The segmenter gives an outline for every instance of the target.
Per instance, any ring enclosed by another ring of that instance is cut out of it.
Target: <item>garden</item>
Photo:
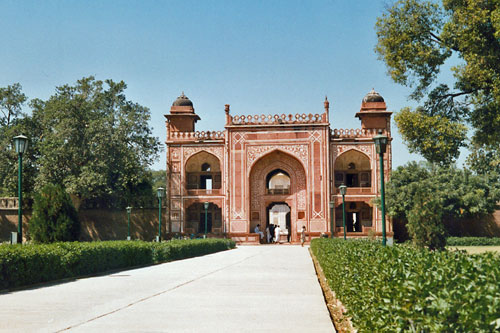
[[[431,251],[426,248],[419,248],[409,243],[386,247],[376,241],[368,240],[314,239],[311,244],[311,251],[319,262],[331,289],[347,310],[345,316],[351,319],[354,327],[361,332],[398,331],[431,332],[490,332],[500,329],[500,255],[490,252],[473,255],[461,251],[449,250]]]

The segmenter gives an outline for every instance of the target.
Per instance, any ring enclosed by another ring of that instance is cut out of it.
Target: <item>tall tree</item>
[[[378,19],[376,25],[378,40],[375,50],[386,64],[391,78],[397,83],[414,88],[411,97],[421,103],[420,111],[430,117],[448,119],[451,125],[468,122],[475,130],[472,140],[472,149],[480,149],[484,146],[500,146],[500,1],[452,0],[444,0],[440,3],[428,0],[398,0]],[[451,68],[455,81],[452,87],[438,81],[440,70],[451,57],[459,60],[459,64]],[[430,130],[444,136],[447,129],[437,126],[431,126]],[[455,157],[452,148],[447,157]]]
[[[149,109],[126,99],[124,92],[126,86],[123,81],[117,82],[110,80],[100,81],[91,76],[78,80],[75,86],[65,85],[56,88],[56,93],[46,101],[35,99],[32,103],[34,120],[39,123],[42,129],[42,135],[39,143],[40,155],[39,163],[40,167],[36,185],[40,187],[48,183],[62,184],[78,205],[86,200],[97,199],[108,201],[106,205],[120,205],[130,200],[135,188],[150,178],[147,167],[155,161],[161,148],[158,138],[153,137],[148,123],[150,119]]]
[[[28,150],[23,157],[23,192],[26,193],[26,198],[30,198],[37,170],[36,163],[37,150],[35,142],[39,133],[37,124],[33,122],[31,117],[26,115],[22,112],[22,108],[28,97],[22,91],[22,86],[18,83],[6,87],[0,88],[0,196],[15,196],[17,192],[17,165],[18,158],[13,148],[13,137],[23,134],[27,136],[29,141]]]
[[[22,114],[22,107],[27,99],[26,95],[22,92],[22,88],[19,83],[15,83],[4,88],[0,88],[0,111],[2,115],[0,118],[0,126],[10,126],[11,122],[15,119]]]

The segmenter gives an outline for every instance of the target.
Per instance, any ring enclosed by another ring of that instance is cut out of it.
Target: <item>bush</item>
[[[205,239],[203,240],[180,240],[158,243],[152,243],[140,241],[113,241],[84,243],[80,242],[52,243],[53,244],[0,245],[0,289],[10,288],[65,278],[87,275],[105,271],[193,257],[230,249],[235,247],[234,241],[226,239]]]
[[[500,246],[500,237],[448,237],[446,240],[446,245],[449,246]]]
[[[459,251],[430,251],[405,245],[386,247],[371,241],[328,239],[314,239],[311,244],[311,249],[316,256],[336,296],[346,307],[355,327],[361,332],[379,332],[383,331],[398,332],[404,331],[423,332],[490,332],[500,329],[500,257],[491,253],[471,256]]]
[[[33,216],[30,221],[29,228],[30,237],[36,242],[47,243],[78,240],[80,230],[80,226],[77,213],[73,205],[69,196],[60,185],[47,184],[42,189],[40,193],[35,195],[33,210]]]

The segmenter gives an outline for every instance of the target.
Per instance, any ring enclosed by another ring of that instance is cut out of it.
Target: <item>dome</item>
[[[173,102],[172,106],[188,106],[193,107],[193,104],[191,100],[184,95],[184,92],[182,92],[182,94]]]
[[[373,89],[363,98],[363,103],[372,102],[384,102],[384,100],[382,96]]]

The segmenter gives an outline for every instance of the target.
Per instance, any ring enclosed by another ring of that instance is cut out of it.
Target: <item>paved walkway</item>
[[[56,332],[60,331],[81,332],[308,332],[334,332],[307,247],[279,245],[262,245],[258,246],[242,246],[237,249],[191,259],[184,260],[97,277],[82,279],[65,283],[9,293],[0,295],[0,331],[21,332]]]

